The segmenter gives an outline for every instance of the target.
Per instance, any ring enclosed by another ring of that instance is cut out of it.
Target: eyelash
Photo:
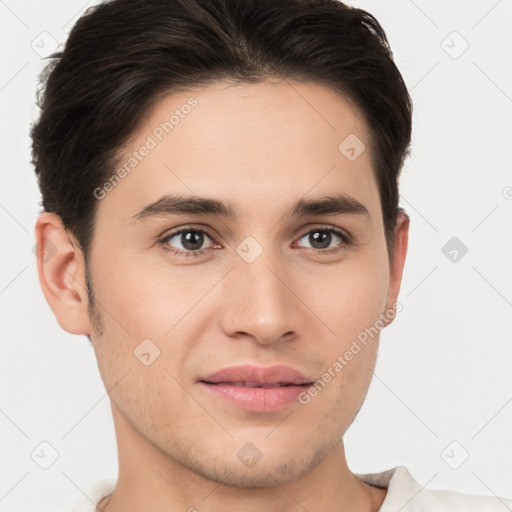
[[[174,237],[183,233],[192,231],[203,234],[212,239],[214,238],[206,231],[199,228],[187,227],[168,234],[158,240],[158,243],[167,251],[172,253],[173,255],[187,257],[198,257],[203,256],[207,249],[204,249],[196,251],[183,251],[178,249],[170,248],[167,244],[168,241]],[[317,249],[311,248],[312,251],[316,251],[317,254],[324,255],[334,254],[343,249],[343,246],[348,246],[352,244],[352,237],[345,233],[337,229],[330,227],[318,227],[304,233],[299,239],[303,238],[304,236],[317,231],[327,232],[337,235],[341,240],[341,246],[329,249]]]

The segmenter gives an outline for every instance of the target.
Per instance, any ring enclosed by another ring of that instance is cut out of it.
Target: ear
[[[393,253],[390,262],[390,279],[387,300],[387,308],[390,308],[397,302],[400,289],[407,251],[410,219],[406,212],[400,208],[397,219],[394,236],[394,240]],[[394,320],[395,314],[385,323],[388,325]]]
[[[89,317],[87,308],[88,302],[85,280],[85,266],[81,251],[75,241],[70,239],[59,216],[51,213],[41,213],[38,218],[35,227],[37,268],[40,284],[44,295],[60,326],[66,331],[72,334],[88,335],[90,331]]]

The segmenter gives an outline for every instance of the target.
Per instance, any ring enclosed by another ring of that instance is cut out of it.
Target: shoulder
[[[413,509],[428,512],[489,512],[512,512],[512,501],[500,497],[482,496],[466,494],[445,490],[423,490],[418,496],[416,504],[421,507]]]
[[[440,490],[426,489],[418,483],[404,466],[398,466],[389,470],[379,473],[355,475],[370,485],[387,488],[388,492],[379,512],[395,512],[399,510],[404,512],[512,512],[512,501],[501,497],[481,496],[467,494],[446,490]]]

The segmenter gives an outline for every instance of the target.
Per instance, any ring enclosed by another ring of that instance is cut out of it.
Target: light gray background
[[[491,0],[466,2],[392,0],[350,2],[373,13],[384,27],[414,102],[412,155],[405,167],[401,184],[402,204],[411,216],[410,246],[400,300],[404,307],[392,326],[383,331],[375,376],[365,404],[345,438],[349,466],[356,472],[373,472],[404,464],[422,485],[471,493],[512,497],[512,138],[512,2]],[[37,114],[34,105],[37,76],[44,62],[39,58],[65,39],[72,24],[90,3],[0,0],[0,35],[3,52],[0,73],[1,143],[0,250],[1,352],[0,440],[0,511],[68,511],[93,481],[117,475],[116,445],[108,400],[87,338],[66,333],[58,325],[41,292],[37,278],[33,228],[38,211],[39,194],[30,160],[28,127]],[[469,249],[454,262],[453,248],[441,249],[454,236]],[[59,457],[47,470],[38,465],[51,463],[52,451],[40,442],[51,443]]]

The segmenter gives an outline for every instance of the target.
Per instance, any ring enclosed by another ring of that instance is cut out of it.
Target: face
[[[120,154],[118,170],[127,163],[119,179],[99,190],[95,233],[90,256],[96,320],[101,330],[92,331],[93,321],[87,317],[101,375],[111,398],[118,437],[131,437],[208,479],[236,486],[262,486],[276,483],[271,474],[284,483],[308,473],[326,457],[351,424],[366,395],[376,358],[379,334],[364,338],[365,329],[380,327],[394,315],[387,311],[397,299],[403,261],[398,242],[399,259],[394,265],[388,259],[379,193],[371,162],[369,137],[362,117],[347,100],[319,84],[268,81],[260,84],[231,85],[225,82],[168,96],[157,104]],[[282,364],[299,372],[312,386],[252,390],[204,383],[211,374],[240,364],[267,368]],[[176,197],[191,199],[184,204],[169,200]],[[216,201],[199,205],[200,198]]]

